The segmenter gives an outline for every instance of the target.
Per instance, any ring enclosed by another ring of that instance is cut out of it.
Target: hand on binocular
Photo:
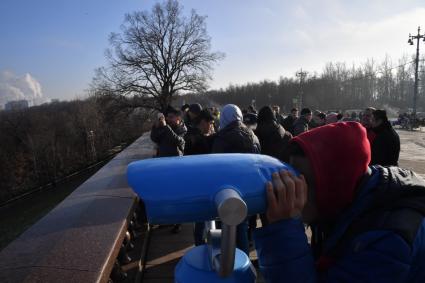
[[[272,182],[268,182],[266,186],[267,194],[268,208],[267,206],[266,216],[269,223],[300,216],[304,207],[307,202],[308,192],[307,184],[303,175],[298,177],[285,170],[278,172],[272,174]]]

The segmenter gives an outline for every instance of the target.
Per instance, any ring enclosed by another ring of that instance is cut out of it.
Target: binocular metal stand
[[[231,188],[227,188],[220,191],[216,194],[214,202],[217,209],[218,215],[222,223],[221,229],[215,229],[215,223],[211,222],[208,233],[207,240],[207,244],[196,247],[187,252],[178,264],[175,273],[175,281],[180,283],[189,282],[200,282],[204,283],[215,282],[255,282],[256,278],[256,271],[249,259],[249,256],[242,251],[236,248],[236,237],[237,225],[243,222],[247,218],[248,212],[246,204],[235,189]]]

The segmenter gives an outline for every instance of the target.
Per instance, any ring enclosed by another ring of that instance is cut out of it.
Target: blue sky
[[[207,15],[207,27],[212,40],[213,50],[223,51],[227,57],[215,68],[211,88],[227,87],[230,83],[239,84],[267,79],[275,80],[282,76],[292,76],[300,68],[313,72],[320,72],[327,61],[344,61],[349,64],[362,62],[369,58],[381,59],[388,53],[394,60],[394,66],[400,56],[414,54],[414,48],[407,44],[408,33],[416,31],[418,25],[422,25],[425,32],[425,1],[397,1],[371,0],[367,1],[307,0],[291,1],[261,0],[181,0],[186,12],[193,8],[201,15]],[[138,0],[37,0],[1,0],[0,8],[0,92],[13,89],[8,83],[17,88],[29,82],[38,83],[45,98],[71,99],[77,96],[82,97],[92,78],[94,69],[106,63],[104,52],[108,45],[108,35],[119,30],[125,13],[137,10],[149,10],[156,1]],[[421,48],[425,53],[425,43]]]

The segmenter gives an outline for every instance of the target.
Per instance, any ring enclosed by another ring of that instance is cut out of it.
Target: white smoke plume
[[[28,73],[22,76],[19,76],[10,71],[0,71],[0,105],[4,106],[7,102],[17,100],[27,100],[31,106],[34,105],[39,105],[50,100],[43,96],[41,85],[35,78]]]
[[[400,110],[399,108],[392,107],[386,104],[384,104],[382,109],[386,110],[388,118],[397,118],[399,114]]]

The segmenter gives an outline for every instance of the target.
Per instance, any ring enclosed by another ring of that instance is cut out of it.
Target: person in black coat
[[[157,121],[153,125],[150,136],[152,141],[158,145],[157,157],[164,157],[179,156],[183,155],[184,150],[185,146],[185,142],[184,137],[187,131],[187,129],[182,119],[182,112],[172,107],[168,107],[166,114],[166,118],[162,113],[159,113]],[[175,233],[179,233],[181,230],[181,224],[175,224],[170,232]]]
[[[398,134],[393,128],[391,124],[388,120],[387,115],[385,110],[374,110],[372,118],[372,129],[376,136],[371,144],[371,160],[370,165],[394,166],[398,166],[398,162],[400,150],[400,139]]]
[[[294,126],[293,128],[293,126],[295,121],[297,120],[298,116],[298,110],[297,108],[293,108],[291,111],[290,115],[287,116],[283,121],[283,122],[282,126],[293,135]]]
[[[184,118],[184,122],[186,126],[188,129],[197,127],[196,126],[197,120],[197,118],[202,110],[203,109],[201,105],[198,103],[194,103],[196,104],[191,104],[187,109],[186,114]]]
[[[276,121],[276,117],[272,110],[269,106],[265,106],[260,109],[258,116],[257,125],[255,132],[260,142],[261,148],[261,153],[267,155],[272,156],[283,161],[287,161],[286,154],[286,148],[290,139],[292,138],[292,134],[287,131]]]
[[[151,140],[158,144],[158,152],[157,156],[160,157],[179,156],[183,155],[185,143],[184,136],[187,132],[187,128],[182,120],[180,111],[173,108],[169,108],[166,113],[166,117],[159,112],[158,119],[154,124],[151,131]]]
[[[260,142],[254,133],[246,126],[242,123],[243,117],[242,112],[237,105],[229,104],[224,106],[221,112],[220,119],[220,129],[215,138],[213,144],[212,153],[260,153],[261,149]],[[237,232],[236,241],[237,247],[248,255],[249,255],[248,226],[248,221],[246,220],[237,226]]]
[[[212,149],[212,144],[214,140],[215,135],[214,124],[215,118],[208,109],[203,109],[199,114],[197,118],[194,122],[194,126],[189,128],[187,133],[185,136],[185,150],[184,155],[210,154]],[[205,222],[196,222],[194,225],[194,242],[195,246],[205,244],[204,237]]]
[[[293,136],[296,136],[305,132],[309,130],[309,124],[312,118],[312,113],[310,109],[308,108],[304,108],[301,110],[301,114],[300,117],[294,122],[293,129],[293,133],[292,131]]]
[[[323,113],[319,111],[314,111],[314,114],[312,119],[309,124],[309,129],[317,128],[318,127],[322,126],[326,124],[326,114]]]
[[[258,139],[255,135],[243,122],[243,116],[241,111],[237,105],[229,104],[223,108],[220,118],[220,126],[221,128],[217,134],[214,141],[212,151],[214,153],[261,153],[261,148]]]
[[[283,126],[284,124],[284,119],[285,119],[281,113],[280,115],[280,107],[278,105],[274,105],[273,104],[272,109],[276,118],[276,122],[281,125]]]
[[[185,136],[185,148],[184,155],[188,155],[207,154],[211,153],[212,147],[212,143],[214,139],[215,135],[214,124],[214,117],[208,109],[204,109],[200,112],[195,125],[197,126],[189,128],[187,133]]]

